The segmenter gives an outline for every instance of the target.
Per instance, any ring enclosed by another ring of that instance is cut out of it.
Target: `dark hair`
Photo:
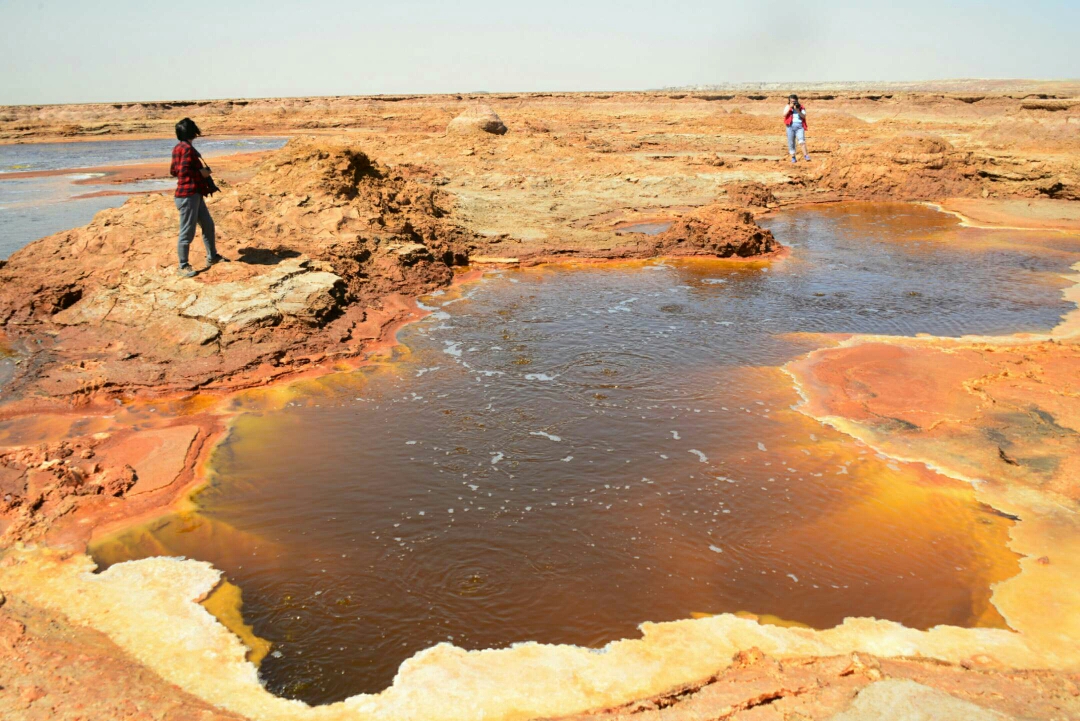
[[[176,123],[175,130],[176,136],[179,141],[191,141],[196,137],[201,136],[201,132],[197,125],[189,118],[184,118]]]
[[[797,103],[798,101],[798,97],[796,94],[793,94],[789,95],[789,100],[795,100]]]

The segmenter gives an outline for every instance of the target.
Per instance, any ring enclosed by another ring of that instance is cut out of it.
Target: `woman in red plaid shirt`
[[[176,124],[175,129],[178,142],[172,152],[171,174],[178,180],[175,195],[175,203],[180,215],[180,227],[178,243],[179,274],[184,277],[192,277],[197,273],[188,262],[189,248],[195,234],[196,224],[201,228],[207,256],[207,267],[227,259],[217,254],[215,246],[215,226],[203,197],[218,191],[210,176],[210,168],[203,163],[200,155],[191,144],[192,139],[201,135],[201,131],[190,118],[185,118]]]

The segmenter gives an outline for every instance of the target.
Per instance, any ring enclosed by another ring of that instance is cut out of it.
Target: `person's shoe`
[[[791,164],[797,164],[797,160],[796,156],[791,156]]]
[[[221,263],[226,262],[231,262],[230,259],[220,255],[216,255],[207,259],[207,267]]]
[[[197,271],[189,264],[184,264],[179,267],[177,273],[180,277],[189,278],[193,277],[197,275]]]
[[[804,159],[806,162],[810,162],[811,160],[809,156],[807,154],[805,157],[804,155]]]

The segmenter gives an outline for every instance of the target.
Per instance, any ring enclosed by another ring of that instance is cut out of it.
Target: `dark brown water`
[[[166,519],[101,543],[94,551],[103,564],[165,552],[211,560],[244,592],[244,619],[274,645],[260,672],[270,690],[311,702],[326,702],[387,687],[402,660],[440,641],[472,649],[530,641],[592,645],[638,635],[636,624],[723,612],[747,612],[817,627],[833,626],[847,616],[877,616],[923,629],[938,624],[1003,626],[990,601],[990,585],[1017,572],[1016,557],[1005,548],[1010,521],[977,502],[970,488],[915,465],[897,463],[791,410],[799,400],[778,365],[821,344],[809,333],[830,332],[949,335],[1047,329],[1065,312],[1058,273],[1080,258],[1080,241],[962,230],[947,216],[913,206],[850,206],[785,214],[769,223],[778,238],[795,249],[791,259],[771,264],[709,261],[544,268],[500,273],[425,300],[434,313],[404,331],[393,357],[361,370],[239,399],[246,410],[213,458],[214,481],[198,498],[199,513]]]

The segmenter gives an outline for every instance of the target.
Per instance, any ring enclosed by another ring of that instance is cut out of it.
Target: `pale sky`
[[[0,0],[0,104],[399,93],[614,90],[635,90],[684,85],[759,81],[926,80],[969,77],[1080,79],[1080,0],[889,1],[825,0],[668,0],[660,3],[637,0],[540,0],[526,3],[488,0],[306,0],[215,0]]]

